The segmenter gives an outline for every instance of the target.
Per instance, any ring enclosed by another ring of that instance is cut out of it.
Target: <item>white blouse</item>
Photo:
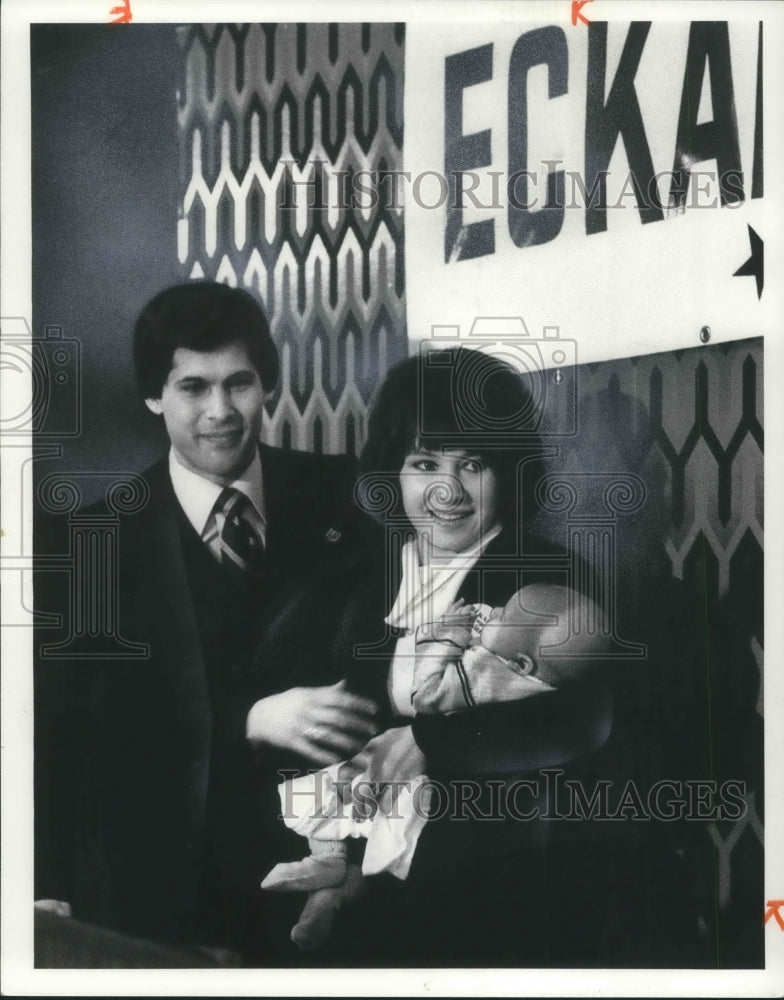
[[[395,713],[402,716],[413,716],[411,697],[415,656],[415,633],[419,625],[437,620],[455,599],[468,573],[488,545],[501,532],[501,526],[496,526],[485,534],[473,548],[448,559],[433,554],[432,549],[426,548],[424,564],[420,560],[416,540],[406,541],[402,551],[402,578],[395,604],[385,619],[388,625],[405,630],[397,642],[387,681],[388,696]]]

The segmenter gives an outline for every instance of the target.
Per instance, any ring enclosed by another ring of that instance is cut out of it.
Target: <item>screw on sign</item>
[[[779,926],[780,930],[784,931],[784,920],[780,911],[784,906],[784,899],[768,900],[766,903],[767,908],[763,923],[766,924],[771,917],[774,917]]]
[[[113,7],[110,12],[111,15],[117,15],[110,23],[118,24],[121,23],[130,23],[132,19],[132,15],[130,5],[130,0],[124,0],[124,2],[120,5]]]

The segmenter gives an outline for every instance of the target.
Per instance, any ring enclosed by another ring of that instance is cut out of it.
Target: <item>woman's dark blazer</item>
[[[403,883],[390,876],[371,877],[369,898],[344,916],[341,941],[331,953],[336,962],[405,965],[560,964],[571,947],[584,963],[586,947],[574,948],[575,922],[565,912],[554,918],[566,888],[565,856],[576,854],[570,843],[559,861],[548,849],[548,824],[540,819],[528,821],[511,817],[504,793],[514,781],[534,775],[553,761],[593,753],[607,737],[612,710],[606,685],[593,682],[564,697],[546,695],[523,702],[484,706],[448,716],[416,717],[413,734],[426,757],[427,774],[445,790],[445,813],[427,824],[419,841],[409,878]],[[298,685],[319,685],[346,677],[352,689],[377,699],[383,726],[410,722],[393,715],[385,688],[398,632],[383,623],[399,589],[402,538],[377,533],[362,558],[339,578],[325,577],[291,604],[270,629],[259,657],[258,696]],[[467,601],[501,605],[521,586],[536,582],[570,585],[569,555],[545,540],[527,536],[521,548],[502,532],[470,570],[458,593]],[[305,769],[305,761],[267,754],[267,766]],[[303,845],[281,837],[282,850],[292,857],[302,855]],[[550,920],[573,926],[568,935],[555,932]],[[519,794],[519,810],[530,810],[532,798]],[[595,936],[588,927],[577,935],[591,942]]]

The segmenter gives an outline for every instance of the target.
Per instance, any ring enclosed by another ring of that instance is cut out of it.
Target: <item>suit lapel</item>
[[[313,480],[311,470],[304,472],[299,464],[283,450],[260,445],[267,530],[266,552],[271,569],[282,572],[284,576],[297,575],[296,568],[304,564],[318,566],[317,552],[324,547],[324,539],[320,532],[318,483]]]
[[[266,524],[266,556],[272,564],[280,559],[284,540],[287,534],[287,524],[291,516],[290,508],[294,498],[287,498],[286,477],[282,453],[278,450],[265,445],[260,445],[259,450],[262,469],[262,478]]]
[[[151,570],[148,581],[151,619],[158,622],[159,636],[155,654],[163,681],[178,694],[173,700],[177,712],[172,731],[180,738],[172,741],[172,749],[180,751],[183,765],[187,766],[188,774],[183,776],[190,794],[184,796],[194,811],[193,820],[203,815],[209,773],[211,710],[198,626],[192,602],[183,553],[179,521],[179,507],[168,472],[168,459],[151,468],[147,477],[150,488],[150,500],[142,545],[150,555],[146,560]]]

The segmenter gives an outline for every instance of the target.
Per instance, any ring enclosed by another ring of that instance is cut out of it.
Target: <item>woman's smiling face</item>
[[[452,448],[435,450],[419,448],[406,456],[400,475],[401,494],[405,513],[420,538],[428,537],[436,549],[451,553],[461,553],[471,548],[496,524],[498,517],[498,480],[494,471],[485,465],[479,457],[467,451]]]

